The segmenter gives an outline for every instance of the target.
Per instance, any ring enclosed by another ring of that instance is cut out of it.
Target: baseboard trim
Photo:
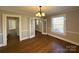
[[[64,40],[65,41],[76,45],[79,46],[79,43],[66,39],[61,37],[50,34],[47,35],[55,37],[61,40]]]
[[[46,35],[48,34],[46,33],[41,33]]]
[[[22,41],[28,39],[29,39],[29,37],[26,37],[22,38],[23,39],[19,41]]]
[[[3,37],[3,33],[0,33],[1,37],[2,36],[2,44],[0,44],[0,47],[7,46],[7,42],[6,41],[4,42],[3,40],[6,38]]]
[[[22,41],[28,39],[30,39],[36,36],[34,35],[33,35],[29,37],[25,37],[21,39],[23,40],[19,40]]]
[[[32,36],[29,37],[31,38],[36,37],[34,36],[36,35],[32,35]]]
[[[0,47],[3,47],[3,44],[0,44]]]
[[[3,47],[7,45],[8,44],[0,44],[0,47]]]

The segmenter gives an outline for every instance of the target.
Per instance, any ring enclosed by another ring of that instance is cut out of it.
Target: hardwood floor
[[[56,38],[46,35],[42,35],[40,32],[36,32],[36,36],[35,37],[31,39],[27,39],[23,41],[20,42],[18,38],[19,37],[14,36],[16,37],[8,37],[8,45],[4,47],[1,47],[0,50],[1,53],[51,53],[58,52],[56,53],[69,52],[74,52],[72,53],[77,52],[78,53],[79,51],[79,47],[73,44],[71,44],[62,40],[60,40]]]

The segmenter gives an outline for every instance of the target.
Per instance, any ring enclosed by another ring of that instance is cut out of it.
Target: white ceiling
[[[29,14],[34,16],[37,11],[39,11],[39,7],[37,6],[0,6],[0,10],[8,11],[12,12],[25,14]],[[55,14],[61,12],[65,12],[70,11],[75,9],[79,9],[79,7],[69,6],[42,6],[42,12],[43,10],[46,14],[47,15]]]

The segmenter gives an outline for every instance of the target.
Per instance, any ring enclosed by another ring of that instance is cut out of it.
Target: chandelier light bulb
[[[40,12],[39,10],[36,14],[37,17],[44,17],[45,15],[45,13],[41,11],[41,6],[40,8],[39,6],[40,10]]]

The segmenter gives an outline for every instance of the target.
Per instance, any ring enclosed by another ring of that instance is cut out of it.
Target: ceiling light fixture
[[[37,17],[44,17],[45,15],[44,11],[43,13],[41,9],[42,6],[39,6],[39,10],[40,9],[36,14]]]

